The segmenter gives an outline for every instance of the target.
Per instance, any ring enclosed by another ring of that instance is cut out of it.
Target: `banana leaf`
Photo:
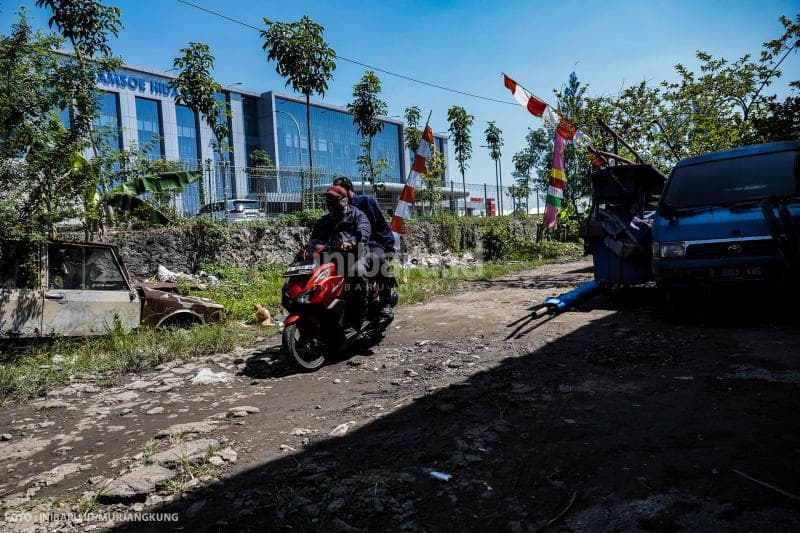
[[[107,197],[115,196],[121,194],[125,195],[136,196],[147,193],[159,193],[182,188],[198,180],[202,174],[200,171],[175,171],[143,176],[121,183],[105,192]]]
[[[124,194],[117,194],[113,196],[106,196],[103,202],[115,209],[131,214],[142,220],[148,221],[154,224],[165,225],[169,223],[170,219],[149,202],[136,196]]]
[[[203,175],[200,171],[174,171],[142,176],[122,183],[109,189],[103,196],[101,201],[115,209],[129,213],[141,219],[155,224],[166,225],[171,220],[148,201],[139,197],[139,195],[150,193],[161,193],[173,190],[179,190],[196,181]]]

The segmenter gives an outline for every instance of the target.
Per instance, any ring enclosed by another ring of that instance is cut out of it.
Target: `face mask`
[[[327,207],[329,212],[335,214],[340,214],[344,212],[348,204],[348,200],[346,197],[332,198],[328,197],[326,200]]]

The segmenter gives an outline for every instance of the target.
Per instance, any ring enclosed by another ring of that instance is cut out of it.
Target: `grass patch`
[[[201,269],[220,278],[220,283],[203,290],[183,289],[184,293],[207,297],[224,306],[226,311],[226,315],[230,320],[244,321],[255,323],[254,305],[259,304],[268,309],[274,315],[280,311],[281,297],[281,289],[285,280],[282,275],[287,266],[279,264],[269,264],[252,268],[239,268],[213,264],[202,264]]]
[[[129,332],[117,328],[104,336],[82,339],[47,339],[9,351],[5,346],[0,354],[0,404],[12,401],[20,401],[44,395],[48,391],[67,385],[76,378],[91,375],[98,385],[113,385],[119,375],[146,370],[165,362],[177,359],[187,360],[198,357],[231,350],[237,346],[252,345],[258,335],[265,332],[228,323],[197,325],[189,330],[167,329],[163,330],[139,329]]]
[[[219,324],[199,325],[187,330],[176,329],[158,330],[143,328],[128,332],[116,327],[105,336],[81,339],[58,338],[41,340],[19,347],[0,346],[0,404],[12,401],[21,401],[41,396],[50,391],[91,375],[98,386],[114,385],[123,374],[147,370],[165,362],[177,359],[187,360],[211,354],[230,351],[239,346],[254,346],[257,337],[277,333],[277,328],[250,327],[241,322],[255,323],[254,304],[264,305],[275,316],[280,310],[281,290],[285,266],[273,264],[252,268],[237,268],[204,264],[203,269],[220,277],[220,284],[203,290],[190,290],[186,292],[211,298],[226,307],[227,321]],[[464,280],[486,280],[546,263],[554,259],[581,256],[581,248],[575,244],[545,241],[534,247],[528,259],[511,262],[485,263],[468,267],[448,268],[415,268],[407,270],[407,281],[396,264],[400,305],[419,302],[453,291]]]

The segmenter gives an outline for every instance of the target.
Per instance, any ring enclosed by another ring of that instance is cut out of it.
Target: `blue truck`
[[[662,193],[653,219],[652,270],[656,283],[670,293],[689,288],[706,288],[722,285],[758,283],[780,284],[797,282],[800,263],[800,140],[741,147],[682,160],[673,169]]]

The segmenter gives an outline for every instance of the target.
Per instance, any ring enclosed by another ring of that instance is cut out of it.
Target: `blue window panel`
[[[340,111],[311,105],[311,119],[314,166],[323,170],[330,175],[339,174],[349,177],[356,182],[361,180],[356,160],[362,151],[361,143],[363,138],[359,135],[351,114]],[[276,110],[291,114],[295,118],[300,129],[300,139],[294,121],[283,113],[275,113],[277,136],[276,142],[278,157],[282,166],[308,166],[308,149],[305,104],[282,98],[275,97]],[[397,124],[385,122],[382,131],[373,138],[372,160],[388,159],[387,182],[403,182],[401,159],[404,155],[402,145],[402,128]]]
[[[246,166],[249,166],[250,158],[250,154],[255,150],[260,148],[260,136],[258,120],[258,100],[252,97],[242,96],[243,116],[246,155]]]
[[[59,118],[61,122],[65,128],[69,128],[71,125],[71,113],[69,108],[64,108],[59,111]]]
[[[95,129],[99,132],[101,144],[110,149],[118,150],[122,150],[121,123],[119,108],[119,97],[117,93],[102,91],[98,91],[97,96],[98,115],[95,119],[94,124]]]
[[[202,169],[199,164],[200,152],[198,131],[199,127],[197,114],[185,105],[175,104],[178,139],[178,151],[179,157],[184,163],[186,170],[193,170]],[[183,189],[181,193],[183,210],[185,214],[190,216],[198,213],[200,207],[199,190],[199,182],[194,182]]]
[[[225,92],[217,92],[214,97],[219,103],[219,118],[227,121],[229,135],[225,137],[224,141],[227,146],[227,152],[225,156],[228,162],[227,175],[223,177],[218,171],[216,174],[216,182],[214,187],[216,196],[220,200],[225,197],[234,199],[237,195],[235,176],[233,147],[230,135],[232,129],[232,125],[230,117],[224,117],[224,110],[230,110],[230,105],[229,94]],[[219,154],[215,149],[213,155],[215,163],[219,161]]]
[[[160,158],[164,156],[163,134],[160,105],[159,101],[138,97],[136,97],[136,110],[138,137],[138,143],[140,148],[147,149],[148,156],[155,159]]]

